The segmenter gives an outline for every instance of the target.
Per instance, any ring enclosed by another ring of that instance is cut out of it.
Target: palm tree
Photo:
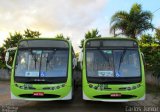
[[[119,11],[117,12],[112,16],[110,24],[111,24],[110,32],[115,34],[115,36],[119,35],[123,35],[128,36],[132,38],[136,38],[137,36],[141,34],[145,31],[151,29],[153,29],[154,28],[151,22],[152,20],[153,15],[152,14],[150,11],[144,11],[143,12],[142,7],[141,5],[136,3],[135,5],[134,3],[129,12],[129,13],[125,11]],[[117,31],[118,31],[118,33],[114,33]]]

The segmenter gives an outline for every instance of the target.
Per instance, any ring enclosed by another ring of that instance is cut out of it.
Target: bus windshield
[[[140,65],[139,54],[137,49],[125,49],[115,50],[104,49],[106,50],[98,49],[87,49],[86,52],[86,56],[87,72],[87,76],[90,77],[108,77],[112,78],[127,77],[140,77],[141,74],[140,69]]]
[[[49,77],[66,77],[67,73],[68,54],[68,50],[64,49],[50,49],[52,50],[44,49],[22,49],[24,50],[19,49],[16,60],[15,73],[15,77],[44,77],[42,78]]]

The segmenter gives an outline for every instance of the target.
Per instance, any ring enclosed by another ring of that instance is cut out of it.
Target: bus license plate
[[[109,96],[114,97],[120,97],[123,96],[119,93],[113,93]]]
[[[33,96],[44,96],[44,92],[35,92],[34,91]]]

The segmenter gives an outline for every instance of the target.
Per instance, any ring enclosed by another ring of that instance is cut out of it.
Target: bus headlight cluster
[[[25,85],[27,84],[21,85],[15,84],[15,86],[21,88],[19,89],[31,90],[35,90],[37,88],[35,88],[31,85],[27,85],[29,84]]]
[[[142,85],[139,84],[134,86],[130,87],[125,88],[128,90],[133,90],[138,88]]]
[[[89,84],[89,87],[94,89],[97,90],[98,90],[98,86],[94,86],[91,84]]]
[[[98,84],[100,85],[93,86],[92,84],[89,84],[89,87],[94,89],[97,90],[113,90],[110,88],[104,86],[106,85],[101,84],[103,85]]]
[[[28,90],[35,90],[37,88],[35,88],[31,85],[27,85],[29,84],[25,85],[27,84],[21,85],[15,84],[15,86],[21,89]],[[59,89],[65,87],[65,84],[60,84],[62,85],[58,85],[53,87],[45,87],[41,89],[45,90],[54,90]]]
[[[91,84],[89,84],[89,87],[92,88],[94,86]]]
[[[62,85],[59,85],[53,88],[55,89],[59,89],[65,87],[65,84],[60,84]]]
[[[15,84],[16,87],[19,87],[18,84]]]
[[[65,87],[65,84],[60,84],[62,85],[58,85],[53,87],[44,87],[43,90],[54,90],[59,89]]]
[[[128,90],[129,90],[133,89],[130,87],[125,88]]]
[[[20,89],[24,89],[24,86],[19,86]]]
[[[138,88],[142,85],[138,84],[137,87]]]

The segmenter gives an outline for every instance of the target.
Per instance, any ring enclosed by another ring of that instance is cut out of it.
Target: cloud
[[[84,34],[88,29],[92,27],[94,23],[102,12],[107,3],[106,0],[1,0],[0,3],[0,26],[1,24],[0,30],[1,32],[20,31],[24,31],[24,29],[28,28],[36,30],[38,30],[42,33],[42,37],[43,35],[47,36],[47,34],[51,35],[55,35],[56,33],[60,33],[60,32],[70,36],[74,45],[76,45],[76,49],[78,49],[77,45],[84,36]]]

